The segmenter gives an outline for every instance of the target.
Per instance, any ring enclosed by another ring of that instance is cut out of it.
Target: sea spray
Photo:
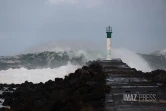
[[[137,68],[135,69],[140,70],[146,72],[152,71],[151,67],[149,65],[146,61],[147,60],[144,60],[141,56],[136,53],[126,49],[122,48],[118,49],[113,49],[112,54],[113,54],[113,58],[121,58],[123,62],[127,63],[131,68]]]
[[[30,81],[34,83],[44,82],[50,79],[54,79],[56,77],[63,77],[68,74],[75,71],[78,68],[84,66],[87,61],[92,60],[96,60],[102,58],[102,59],[106,58],[106,54],[105,51],[101,51],[79,50],[62,50],[63,49],[56,51],[56,50],[53,52],[49,51],[33,53],[23,54],[15,56],[7,57],[0,57],[0,83],[22,83],[26,81],[26,80]],[[121,58],[123,62],[127,63],[131,68],[135,68],[142,71],[147,72],[148,72],[154,69],[151,68],[151,62],[155,62],[153,64],[157,63],[154,61],[157,56],[152,60],[147,58],[151,58],[152,55],[149,55],[145,58],[142,54],[138,54],[129,50],[122,48],[118,48],[120,49],[114,49],[112,50],[112,54],[113,58]]]
[[[45,82],[51,79],[52,80],[56,78],[56,77],[63,78],[64,76],[70,74],[68,73],[76,72],[74,71],[80,67],[79,65],[73,65],[70,63],[67,64],[67,65],[52,69],[51,68],[37,69],[31,69],[29,70],[25,68],[13,69],[4,70],[0,71],[0,83],[5,83],[9,84],[14,83],[22,83],[26,81],[32,82],[34,83]]]

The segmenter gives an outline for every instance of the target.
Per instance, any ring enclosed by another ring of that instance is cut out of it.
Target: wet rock
[[[13,96],[12,92],[4,92],[3,91],[2,96],[5,100],[6,97],[12,97]]]
[[[13,100],[13,98],[11,97],[6,97],[3,103],[3,106],[10,106],[12,104]]]
[[[86,85],[93,86],[97,84],[97,82],[93,81],[89,81],[85,83],[88,84]]]
[[[105,92],[106,93],[110,93],[111,89],[112,88],[108,85],[105,85],[105,90],[104,88]]]
[[[55,83],[58,84],[62,83],[63,81],[63,79],[61,78],[55,78]]]
[[[3,107],[1,109],[0,107],[0,111],[13,111],[13,110]]]
[[[3,105],[10,106],[11,110],[18,111],[93,111],[97,110],[102,103],[105,96],[105,75],[102,71],[102,68],[99,62],[92,62],[89,66],[85,66],[80,69],[77,69],[75,72],[70,74],[63,79],[61,78],[55,78],[55,81],[50,80],[44,83],[34,84],[30,82],[26,81],[20,85],[7,85],[10,89],[13,88],[17,87],[17,89],[12,93],[3,93],[2,96],[5,100],[3,104]],[[3,87],[5,86],[4,84]]]
[[[104,98],[105,95],[102,94],[104,94],[104,90],[102,89],[103,87],[102,85],[98,85],[91,91],[90,95],[91,93],[91,99],[95,101],[96,100],[102,100],[100,99]],[[101,88],[101,87],[102,87],[102,88]]]
[[[75,78],[69,81],[70,86],[71,85],[72,85],[76,83],[78,83],[76,82],[80,79],[77,78]]]
[[[87,70],[90,68],[87,66],[83,66],[82,69]]]

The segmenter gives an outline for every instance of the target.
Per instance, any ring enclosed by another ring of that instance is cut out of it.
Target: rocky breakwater
[[[143,73],[145,72],[139,71],[138,72],[139,74],[151,82],[158,83],[160,83],[162,87],[165,87],[166,89],[166,71],[164,70],[158,70],[160,69],[149,72]]]
[[[50,80],[45,83],[34,84],[30,82],[26,82],[17,86],[17,88],[13,93],[9,92],[5,92],[1,95],[3,99],[6,99],[3,103],[4,106],[10,106],[10,109],[5,108],[1,108],[0,111],[102,111],[103,109],[103,104],[105,96],[105,92],[108,92],[108,89],[106,89],[105,82],[105,75],[102,70],[102,67],[99,62],[93,62],[88,66],[83,66],[81,69],[77,69],[75,72],[70,74],[63,79],[61,78],[55,78],[55,80],[54,81]],[[13,86],[11,85],[7,85],[7,87],[11,88]]]

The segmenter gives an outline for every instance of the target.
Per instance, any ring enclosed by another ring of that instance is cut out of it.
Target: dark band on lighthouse
[[[107,38],[111,38],[112,34],[112,27],[108,26],[109,27],[106,27]]]

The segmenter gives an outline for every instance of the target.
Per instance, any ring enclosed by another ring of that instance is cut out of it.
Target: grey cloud
[[[110,24],[113,28],[113,47],[116,48],[123,47],[132,50],[136,52],[148,53],[153,51],[162,49],[166,48],[166,44],[165,43],[166,39],[165,35],[166,29],[166,4],[165,0],[96,0],[78,0],[76,3],[72,2],[65,3],[65,1],[60,3],[48,3],[48,0],[1,0],[0,3],[0,55],[7,55],[16,54],[37,45],[46,43],[50,41],[77,41],[85,41],[90,42],[95,41],[100,45],[100,49],[105,50],[105,37],[106,39],[105,27]]]

